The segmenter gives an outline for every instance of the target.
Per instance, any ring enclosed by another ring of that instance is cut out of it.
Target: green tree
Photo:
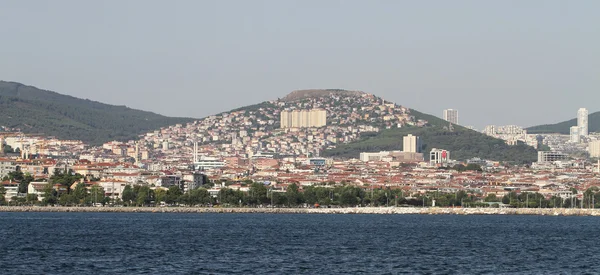
[[[302,203],[302,197],[299,191],[299,188],[294,182],[287,187],[286,193],[287,201],[288,205],[292,206],[296,206]]]
[[[2,185],[0,185],[0,205],[5,205],[6,203],[5,195],[6,193],[5,187]]]
[[[142,206],[149,205],[153,199],[153,192],[150,188],[149,186],[141,186],[138,191],[136,199],[136,203],[138,206]]]
[[[155,196],[155,200],[157,204],[158,204],[165,201],[166,197],[167,191],[161,188],[157,188],[154,190]]]
[[[498,198],[497,198],[496,194],[491,193],[489,194],[488,194],[484,200],[486,202],[497,202],[502,201]]]
[[[90,192],[88,198],[88,204],[95,204],[99,203],[104,204],[106,203],[105,193],[103,188],[98,185],[94,185],[90,188]]]
[[[56,190],[53,187],[51,183],[48,183],[44,186],[43,193],[42,205],[53,205],[58,203],[57,194]]]
[[[27,194],[26,197],[26,202],[31,205],[36,204],[38,204],[39,203],[37,194]]]
[[[79,182],[71,193],[73,201],[78,205],[82,205],[85,204],[88,193],[88,191],[84,183],[83,182]]]
[[[22,193],[27,193],[28,186],[30,182],[34,181],[34,177],[29,173],[25,173],[22,177],[20,181],[21,181],[18,188],[20,190],[17,192]]]
[[[212,202],[212,198],[209,193],[207,189],[203,188],[197,188],[193,190],[192,190],[187,194],[188,196],[188,202],[187,204],[191,206],[202,204],[207,204]]]
[[[483,171],[480,165],[472,163],[470,164],[468,164],[465,168],[466,170],[475,171],[481,171],[479,172]]]
[[[173,204],[179,201],[180,197],[184,194],[183,193],[179,187],[174,185],[169,187],[166,193],[165,202],[168,204]]]
[[[267,196],[267,189],[264,184],[258,183],[254,182],[256,183],[252,183],[250,188],[249,189],[248,194],[249,198],[248,199],[248,203],[252,205],[257,204],[264,204],[269,202],[269,198]]]
[[[126,185],[123,190],[122,195],[122,199],[125,204],[129,206],[133,204],[133,202],[136,198],[136,194],[135,194],[131,185]]]

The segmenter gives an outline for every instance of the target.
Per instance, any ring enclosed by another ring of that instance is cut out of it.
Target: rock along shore
[[[0,206],[0,212],[102,212],[125,213],[208,213],[245,213],[300,214],[410,214],[433,215],[538,215],[561,216],[600,216],[600,209],[545,208],[442,208],[435,207],[419,208],[373,207],[337,208],[217,208],[195,207],[61,207],[19,206]]]

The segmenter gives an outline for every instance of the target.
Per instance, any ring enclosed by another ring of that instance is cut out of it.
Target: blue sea
[[[511,216],[407,215],[223,214],[128,213],[0,213],[0,273],[5,274],[515,274],[542,274],[593,273],[600,272],[600,218],[590,217]]]

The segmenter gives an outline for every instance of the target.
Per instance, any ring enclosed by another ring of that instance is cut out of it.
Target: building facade
[[[420,153],[421,151],[421,141],[420,137],[411,135],[410,133],[409,135],[403,137],[403,152],[416,153]]]
[[[308,110],[304,110],[282,111],[280,114],[280,127],[284,129],[287,128],[305,128],[322,127],[326,125],[326,111],[322,109],[312,109]]]
[[[589,143],[589,147],[588,150],[590,157],[595,158],[600,158],[600,140],[596,140]]]
[[[571,127],[570,128],[570,142],[575,143],[580,143],[581,139],[580,130],[581,128],[577,126],[573,126]]]
[[[359,157],[361,161],[365,162],[372,161],[380,161],[385,158],[388,157],[390,157],[390,152],[388,151],[382,151],[380,152],[364,152],[360,153]]]
[[[434,166],[447,164],[450,160],[450,152],[446,150],[433,148],[430,153],[430,165]]]
[[[577,113],[577,125],[580,129],[579,130],[579,135],[587,137],[588,135],[588,110],[585,108],[580,108]]]
[[[458,124],[458,111],[453,109],[447,109],[443,111],[443,119],[453,124]]]
[[[537,162],[540,163],[545,163],[558,161],[562,161],[569,160],[569,156],[568,155],[561,152],[553,151],[538,151],[538,157]]]

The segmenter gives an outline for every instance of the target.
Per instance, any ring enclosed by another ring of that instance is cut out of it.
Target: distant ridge
[[[527,132],[531,134],[548,134],[553,133],[566,134],[570,134],[570,126],[577,126],[577,120],[578,119],[574,118],[569,120],[553,124],[547,124],[529,127],[530,128],[526,128]],[[589,113],[588,120],[588,132],[600,132],[600,112]]]
[[[360,91],[351,91],[340,89],[306,89],[304,90],[296,90],[285,96],[282,100],[287,102],[299,100],[309,98],[320,97],[333,95],[346,96],[361,96],[367,93]]]
[[[114,140],[123,141],[137,139],[139,135],[170,125],[191,122],[195,120],[191,118],[172,118],[149,112],[132,109],[125,106],[116,106],[60,94],[15,82],[0,81],[0,125],[12,129],[19,129],[25,133],[42,133],[48,136],[54,136],[60,139],[79,140],[95,145]]]

